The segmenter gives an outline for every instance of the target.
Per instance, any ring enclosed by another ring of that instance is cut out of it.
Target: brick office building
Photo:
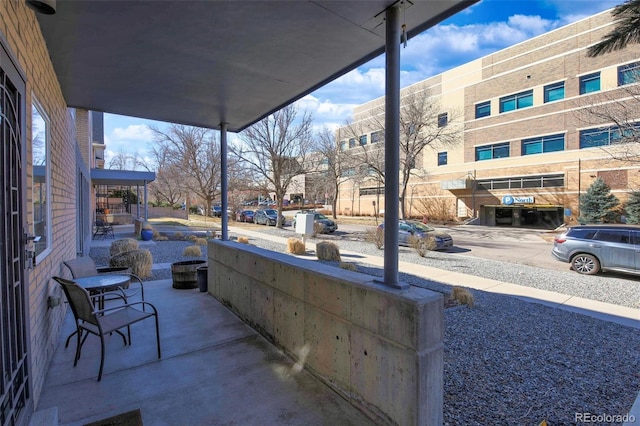
[[[614,158],[632,155],[635,144],[616,145],[622,126],[624,134],[634,133],[636,119],[640,119],[636,70],[640,65],[640,45],[630,45],[624,50],[593,58],[587,57],[586,50],[614,28],[609,10],[473,61],[403,89],[403,93],[422,93],[432,97],[441,109],[437,125],[457,126],[460,131],[459,141],[455,146],[433,143],[425,148],[409,182],[405,204],[407,214],[411,216],[462,220],[478,216],[476,222],[485,225],[555,227],[563,223],[575,223],[579,215],[578,196],[586,190],[596,177],[602,177],[620,200],[624,201],[629,191],[640,187],[639,162]],[[358,153],[362,145],[371,150],[383,133],[371,123],[382,121],[376,115],[385,99],[377,99],[356,108],[354,112],[355,127],[338,129],[343,148]],[[374,179],[355,179],[342,185],[336,210],[343,213],[370,214],[384,202],[384,188],[380,188]],[[367,129],[359,135],[353,133],[352,128]]]

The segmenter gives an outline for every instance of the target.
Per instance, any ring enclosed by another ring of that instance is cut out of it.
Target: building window
[[[348,177],[355,176],[356,174],[356,169],[352,167],[351,168],[347,168],[343,169],[342,176],[344,177]]]
[[[582,95],[600,90],[600,72],[582,76],[579,79],[580,94]]]
[[[371,144],[380,142],[383,138],[383,134],[382,131],[376,131],[371,134]]]
[[[476,161],[488,160],[493,159],[509,157],[510,151],[510,147],[508,142],[504,143],[477,147],[475,149],[475,157]]]
[[[344,140],[340,142],[340,148],[342,151],[346,151],[344,150],[348,149],[348,142],[345,140]]]
[[[527,155],[551,152],[562,151],[564,150],[565,142],[565,138],[564,134],[555,134],[557,135],[552,135],[522,140],[522,155]]]
[[[360,196],[373,195],[384,194],[384,186],[377,186],[379,187],[360,188],[359,190],[359,194]]]
[[[31,122],[33,179],[33,235],[41,238],[34,245],[37,264],[51,251],[51,219],[52,215],[51,202],[51,187],[50,144],[50,121],[43,108],[34,97],[32,108],[32,118]]]
[[[349,141],[349,148],[354,148],[356,145],[356,139],[354,138],[350,138]]]
[[[367,143],[367,135],[361,135],[359,139],[360,146],[368,144]]]
[[[447,165],[448,155],[448,153],[446,152],[438,152],[437,157],[437,162],[438,166]]]
[[[533,90],[529,90],[527,91],[507,96],[500,98],[500,113],[511,111],[524,108],[529,107],[533,105]]]
[[[610,145],[618,143],[623,143],[627,141],[637,141],[640,131],[640,123],[633,123],[623,127],[622,132],[618,126],[587,129],[580,131],[580,148],[587,148]]]
[[[445,112],[438,115],[438,128],[446,126],[448,123],[448,113]]]
[[[565,82],[558,82],[560,83],[555,83],[544,87],[544,102],[546,103],[564,99],[565,95]]]
[[[561,187],[565,186],[564,174],[554,174],[552,175],[522,176],[516,177],[510,177],[491,179],[477,180],[477,188],[485,190],[510,189],[519,189]]]
[[[640,80],[640,62],[636,62],[618,67],[618,85],[620,86],[629,84],[634,83]]]
[[[491,115],[491,105],[490,101],[486,101],[475,105],[475,119],[479,118],[486,117]]]
[[[580,131],[580,149],[611,145],[615,141],[620,139],[620,133],[618,129],[613,127],[606,128],[601,128],[589,129]]]

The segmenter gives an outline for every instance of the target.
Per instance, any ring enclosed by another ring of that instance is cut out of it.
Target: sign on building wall
[[[502,199],[502,204],[506,205],[521,204],[533,204],[535,200],[533,196],[527,196],[521,197],[517,196],[505,195]]]

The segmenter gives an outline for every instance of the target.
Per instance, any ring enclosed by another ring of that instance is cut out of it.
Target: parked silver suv
[[[560,261],[571,263],[571,268],[580,274],[595,274],[601,271],[610,270],[640,275],[640,226],[616,225],[585,225],[572,227],[554,239],[553,255]]]

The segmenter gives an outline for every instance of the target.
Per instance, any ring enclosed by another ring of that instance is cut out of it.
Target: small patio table
[[[130,282],[130,276],[122,274],[102,274],[73,279],[80,286],[84,288],[92,294],[98,294],[98,305],[99,309],[104,309],[104,292],[115,290],[122,287],[126,287]]]

